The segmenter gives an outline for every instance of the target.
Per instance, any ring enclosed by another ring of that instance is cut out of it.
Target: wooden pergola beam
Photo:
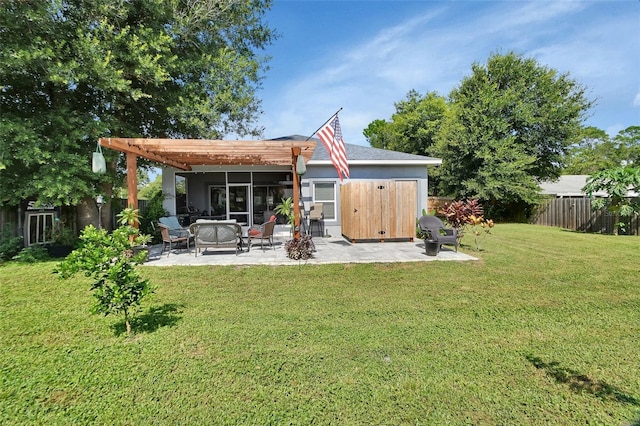
[[[129,154],[130,153],[159,163],[168,165],[186,171],[190,171],[191,167],[187,164],[181,163],[170,158],[139,147],[131,143],[127,139],[119,138],[100,138],[99,142],[101,146],[106,147]]]

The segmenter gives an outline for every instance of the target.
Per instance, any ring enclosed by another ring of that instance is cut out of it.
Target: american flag
[[[341,181],[345,177],[349,178],[349,168],[346,155],[345,147],[338,117],[336,114],[335,117],[327,122],[327,124],[320,129],[317,134],[329,153],[330,158],[337,171]]]

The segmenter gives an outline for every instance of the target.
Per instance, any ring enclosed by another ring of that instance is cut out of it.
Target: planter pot
[[[440,246],[439,242],[427,241],[425,239],[425,245],[426,255],[431,256],[437,256],[439,252]]]

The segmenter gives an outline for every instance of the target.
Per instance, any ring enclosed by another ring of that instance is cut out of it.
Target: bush
[[[463,201],[455,201],[446,203],[437,211],[443,215],[448,223],[457,230],[457,237],[459,242],[469,227],[474,236],[474,241],[476,246],[476,250],[480,250],[479,237],[484,234],[489,234],[494,225],[493,220],[488,220],[484,218],[484,213],[483,208],[477,199],[470,199]]]
[[[49,253],[46,247],[42,246],[30,246],[22,249],[19,253],[12,257],[12,260],[21,263],[35,263],[48,260],[50,259]]]
[[[61,278],[70,278],[81,271],[87,276],[94,279],[91,289],[96,300],[92,309],[92,313],[115,314],[124,314],[127,334],[131,333],[130,317],[133,311],[138,308],[142,299],[153,290],[147,279],[141,279],[135,267],[146,259],[146,253],[142,252],[135,255],[133,248],[140,243],[140,237],[136,238],[138,230],[127,225],[121,226],[110,234],[104,229],[99,230],[89,224],[83,231],[80,237],[81,242],[80,247],[72,252],[59,266],[56,272],[60,273]]]
[[[303,235],[299,238],[286,241],[285,246],[285,250],[289,258],[295,260],[305,260],[309,259],[312,255],[313,251],[315,251],[315,247],[313,242],[311,236],[307,235]]]
[[[0,240],[0,261],[5,261],[11,259],[20,252],[23,245],[23,238],[19,236],[14,236],[11,227],[7,226],[3,231]]]
[[[167,216],[167,213],[163,206],[164,194],[160,191],[153,195],[153,196],[149,201],[146,207],[141,213],[140,226],[140,232],[152,236],[152,242],[157,243],[161,242],[160,230],[155,225],[161,217]]]

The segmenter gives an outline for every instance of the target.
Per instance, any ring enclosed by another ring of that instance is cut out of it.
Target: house
[[[557,181],[547,181],[540,183],[541,190],[541,194],[549,196],[554,196],[558,198],[577,197],[585,197],[589,195],[584,193],[581,189],[585,186],[589,175],[561,175]],[[607,196],[606,192],[601,191],[591,195],[598,197],[605,197]]]
[[[406,238],[414,238],[415,220],[427,206],[428,166],[441,165],[440,159],[348,144],[346,150],[351,177],[341,182],[323,144],[317,140],[294,135],[265,141],[222,141],[127,139],[101,139],[101,145],[127,152],[128,160],[137,155],[162,163],[162,183],[165,196],[164,207],[170,214],[175,214],[187,222],[199,217],[214,219],[234,219],[248,225],[260,224],[267,220],[283,198],[299,196],[301,211],[301,227],[309,226],[307,219],[313,205],[321,202],[323,215],[322,232],[331,235],[344,235],[354,240]],[[298,155],[304,157],[306,172],[299,181],[295,177],[295,163]],[[289,232],[284,219],[279,217],[278,231]]]
[[[582,191],[587,182],[589,175],[561,175],[557,181],[545,181],[540,184],[541,190],[541,194],[550,196],[554,196],[558,198],[579,197],[586,197],[590,196],[597,197],[607,197],[608,195],[606,191],[598,191],[591,194],[587,194]],[[640,195],[633,191],[629,190],[627,197],[639,197]]]

